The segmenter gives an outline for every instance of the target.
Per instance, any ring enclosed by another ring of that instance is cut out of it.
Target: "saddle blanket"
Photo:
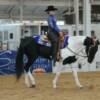
[[[44,45],[50,47],[51,47],[51,44],[46,35],[37,35],[33,36],[33,37],[38,44]],[[61,48],[65,48],[68,44],[68,42],[69,36],[65,35],[67,36],[64,36],[64,42],[62,46],[61,47]]]

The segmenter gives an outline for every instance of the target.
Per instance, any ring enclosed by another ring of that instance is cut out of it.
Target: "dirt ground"
[[[36,88],[27,88],[25,84],[24,83],[24,77],[21,78],[19,82],[16,82],[15,77],[16,76],[0,76],[0,100],[100,100],[100,72],[92,72],[88,73],[79,73],[80,80],[81,82],[84,87],[83,89],[79,89],[74,83],[73,77],[71,73],[62,74],[59,81],[59,87],[57,89],[53,89],[52,85],[52,81],[54,77],[54,74],[36,74],[35,77],[37,85]]]

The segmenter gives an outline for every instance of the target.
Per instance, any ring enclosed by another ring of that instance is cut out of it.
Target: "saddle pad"
[[[50,47],[51,47],[51,44],[48,40],[44,39],[47,37],[44,35],[35,35],[37,36],[33,36],[33,37],[38,44],[44,45]]]
[[[37,36],[33,36],[33,37],[38,44],[44,45],[50,47],[51,47],[51,43],[50,42],[45,35],[35,35]],[[61,49],[66,47],[68,44],[68,42],[69,36],[65,36],[64,38],[64,42],[62,46],[61,45]]]

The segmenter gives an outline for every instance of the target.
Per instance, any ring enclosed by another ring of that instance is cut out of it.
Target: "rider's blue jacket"
[[[51,15],[48,17],[48,24],[49,28],[52,28],[55,32],[59,33],[60,31],[59,27],[57,26],[57,22],[55,16]]]

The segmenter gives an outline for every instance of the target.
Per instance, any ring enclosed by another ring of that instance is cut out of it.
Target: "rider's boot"
[[[61,56],[61,54],[59,50],[57,53],[56,60],[59,61],[62,59]]]

